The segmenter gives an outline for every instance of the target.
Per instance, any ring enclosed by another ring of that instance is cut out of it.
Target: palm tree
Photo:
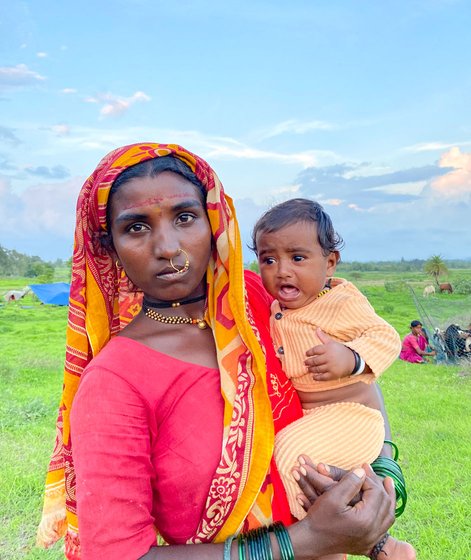
[[[448,274],[448,270],[443,260],[440,255],[434,255],[426,261],[424,265],[424,269],[425,273],[433,277],[438,287],[439,285],[439,276],[441,275]]]

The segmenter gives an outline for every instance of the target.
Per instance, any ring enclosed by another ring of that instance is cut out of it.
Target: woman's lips
[[[161,279],[167,281],[174,281],[183,277],[187,274],[187,270],[180,272],[176,272],[173,270],[165,270],[155,275],[159,280]]]

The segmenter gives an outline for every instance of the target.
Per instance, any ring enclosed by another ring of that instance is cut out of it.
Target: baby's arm
[[[308,371],[313,374],[313,379],[321,381],[337,379],[351,375],[355,366],[355,360],[353,352],[357,353],[366,364],[362,373],[373,373],[376,378],[398,357],[401,347],[400,337],[393,327],[377,315],[367,299],[363,295],[359,294],[345,302],[344,309],[335,319],[335,336],[346,341],[343,343],[337,342],[318,329],[317,334],[322,344],[309,349],[306,353],[307,358],[305,362]]]
[[[319,328],[316,328],[316,335],[322,343],[306,351],[307,358],[304,362],[308,370],[316,381],[324,381],[338,379],[351,375],[355,366],[355,357],[353,351],[342,343],[336,341],[332,339]]]

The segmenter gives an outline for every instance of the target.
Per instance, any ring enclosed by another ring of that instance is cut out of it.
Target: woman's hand
[[[300,466],[293,469],[293,475],[302,491],[297,497],[298,501],[306,512],[314,503],[318,497],[328,490],[349,472],[341,468],[320,463],[316,465],[312,462],[308,456],[302,455],[298,458]],[[361,500],[361,492],[352,499],[349,505],[354,505]]]
[[[331,554],[345,552],[353,554],[367,554],[394,522],[395,494],[394,487],[390,478],[383,481],[376,476],[368,465],[347,473],[334,467],[316,469],[311,462],[307,462],[295,470],[299,476],[299,484],[305,495],[303,505],[309,506],[306,518],[291,528],[293,540],[299,537],[301,544],[298,558],[309,558],[306,554],[307,540],[314,537],[316,545],[316,553],[319,554],[319,546],[323,550],[322,554]]]

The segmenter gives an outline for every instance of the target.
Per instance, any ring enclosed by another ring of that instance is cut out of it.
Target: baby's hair
[[[255,224],[252,234],[252,245],[249,247],[258,255],[256,237],[261,233],[274,233],[285,227],[301,222],[312,222],[317,224],[317,230],[318,240],[323,252],[324,256],[328,256],[331,252],[338,251],[343,247],[344,243],[342,237],[335,231],[330,217],[319,203],[308,199],[299,198],[295,198],[276,205],[264,213]]]
[[[187,164],[178,158],[173,156],[164,156],[153,158],[129,167],[116,177],[112,185],[108,197],[106,226],[107,224],[107,234],[102,236],[101,240],[103,245],[108,248],[112,245],[111,232],[111,227],[110,202],[113,196],[121,186],[135,178],[156,177],[161,173],[167,171],[175,173],[181,176],[190,182],[196,187],[203,206],[205,206],[206,200],[206,191],[203,185],[196,175]]]

